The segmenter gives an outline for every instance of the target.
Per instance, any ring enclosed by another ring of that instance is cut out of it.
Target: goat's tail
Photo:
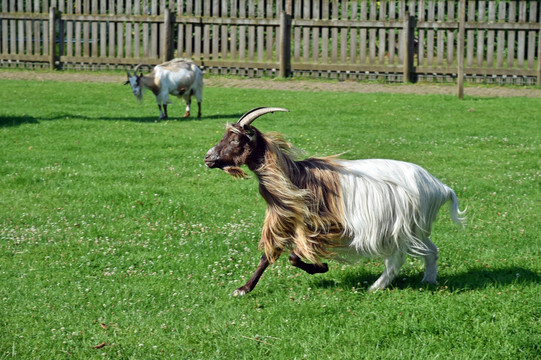
[[[459,202],[456,194],[453,190],[449,188],[449,200],[451,201],[450,208],[450,212],[452,219],[459,228],[464,228],[465,226],[466,216],[465,216],[467,208],[460,212],[459,206]]]

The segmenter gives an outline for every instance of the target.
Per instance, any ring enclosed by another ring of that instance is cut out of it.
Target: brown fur
[[[316,264],[321,264],[320,258],[326,258],[333,255],[330,249],[341,244],[340,240],[343,233],[343,226],[340,222],[342,211],[342,204],[339,200],[341,193],[337,171],[339,167],[331,158],[313,158],[302,161],[294,161],[288,154],[293,148],[290,144],[279,137],[262,135],[261,139],[264,143],[265,150],[264,161],[260,167],[253,169],[260,182],[260,192],[268,204],[260,244],[270,262],[274,262],[284,248],[293,249],[299,256]]]
[[[236,178],[247,178],[248,176],[241,168],[234,166],[227,166],[222,169],[230,175]]]
[[[152,91],[154,95],[158,94],[160,90],[160,84],[159,79],[156,78],[152,76],[149,76],[145,77],[141,76],[139,81],[142,81],[145,87],[146,87]]]
[[[179,84],[179,86],[177,87],[178,95],[176,96],[182,96],[186,91],[188,89]]]

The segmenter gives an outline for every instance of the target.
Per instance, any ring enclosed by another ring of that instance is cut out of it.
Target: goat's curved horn
[[[270,113],[278,111],[289,112],[289,110],[287,109],[275,107],[259,107],[251,110],[244,114],[236,123],[243,127],[250,125],[254,120],[263,115],[267,113]]]
[[[147,65],[143,64],[138,64],[134,69],[134,74],[135,76],[138,71],[139,71],[140,67],[145,66]]]

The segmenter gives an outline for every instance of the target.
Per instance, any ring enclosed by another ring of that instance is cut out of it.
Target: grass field
[[[115,84],[38,82],[1,79],[0,86],[0,354],[1,359],[81,359],[104,358],[143,359],[163,358],[182,359],[533,359],[541,357],[541,237],[539,228],[541,208],[541,99],[513,98],[468,98],[462,101],[450,96],[290,92],[208,88],[204,92],[203,117],[155,122],[158,111],[150,92],[139,106],[127,87]],[[459,232],[443,208],[431,238],[440,249],[439,286],[422,285],[423,262],[410,257],[391,289],[369,294],[366,289],[384,269],[380,259],[366,259],[353,266],[330,261],[329,273],[311,276],[289,265],[285,256],[267,270],[255,291],[238,299],[230,294],[252,274],[260,257],[257,245],[265,208],[254,178],[239,181],[218,170],[207,169],[203,163],[204,153],[222,137],[225,122],[232,122],[250,108],[263,105],[287,107],[292,112],[267,115],[254,123],[261,131],[279,131],[310,156],[344,153],[343,158],[391,158],[418,163],[456,190],[463,208],[468,207],[468,227]],[[175,99],[168,114],[180,116],[185,108]]]

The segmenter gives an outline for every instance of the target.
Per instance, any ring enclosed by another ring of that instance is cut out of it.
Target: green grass
[[[102,358],[245,359],[263,358],[296,359],[535,359],[541,354],[540,240],[539,230],[540,198],[541,99],[517,98],[470,98],[460,101],[452,96],[322,93],[205,88],[202,119],[155,121],[159,112],[149,92],[140,106],[127,88],[120,85],[0,80],[0,295],[0,358],[34,359]],[[267,270],[255,291],[238,299],[230,294],[252,274],[260,256],[257,245],[265,209],[254,178],[236,181],[221,171],[205,168],[202,157],[223,135],[223,123],[232,122],[250,108],[262,105],[288,107],[292,112],[267,115],[254,123],[261,131],[279,131],[311,156],[344,153],[343,158],[392,158],[419,163],[458,192],[462,208],[468,206],[467,230],[458,231],[443,208],[431,238],[440,248],[439,286],[421,285],[423,263],[410,257],[390,290],[367,294],[367,287],[384,269],[380,259],[367,259],[354,266],[331,262],[329,273],[311,276],[289,265],[285,256]],[[183,105],[175,99],[169,115],[183,115]]]

